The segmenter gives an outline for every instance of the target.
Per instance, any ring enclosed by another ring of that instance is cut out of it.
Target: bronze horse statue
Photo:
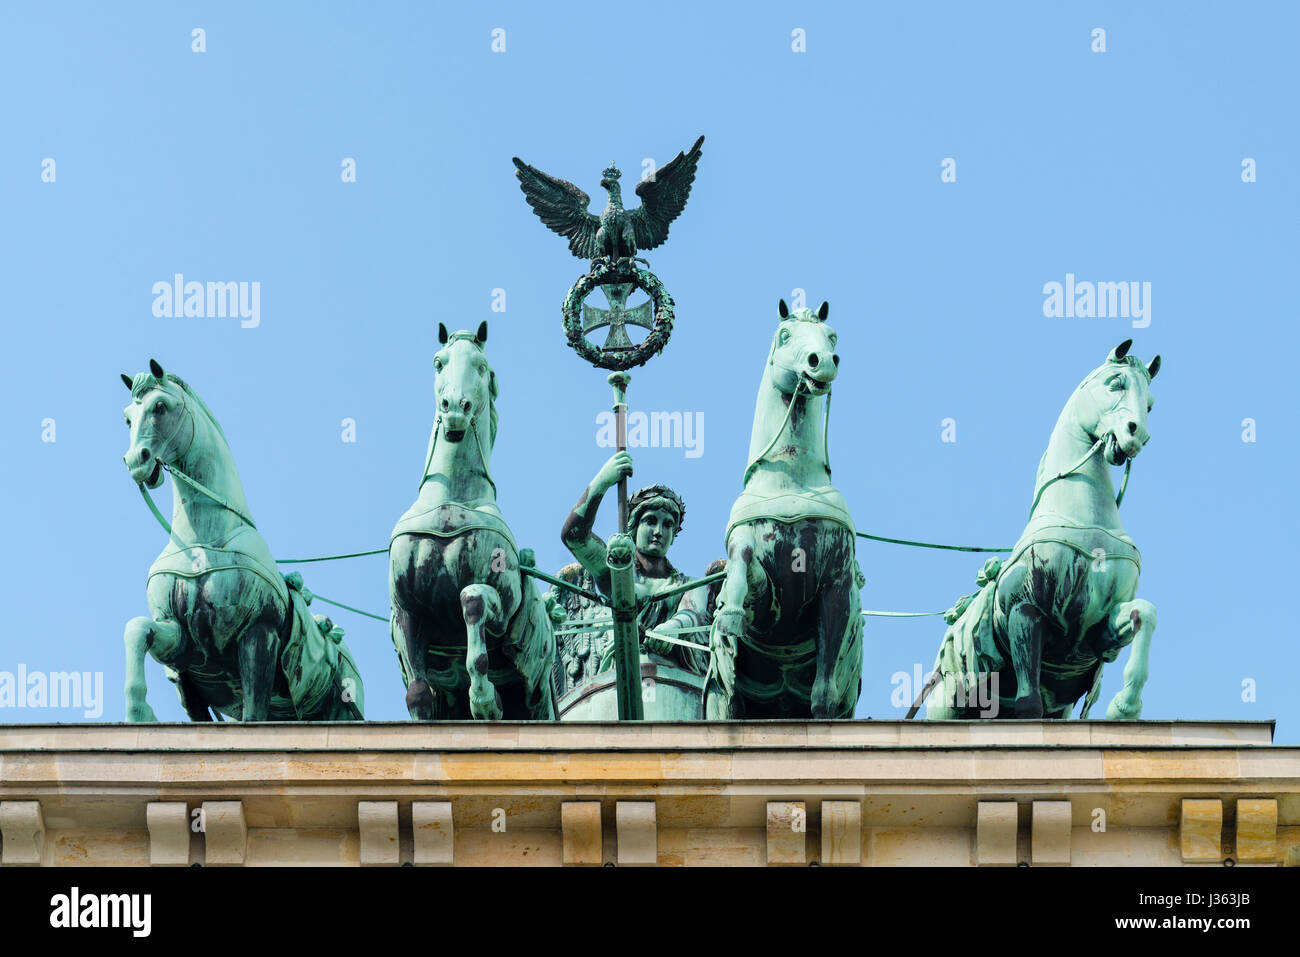
[[[122,377],[132,397],[124,412],[131,439],[124,463],[170,540],[149,571],[147,593],[150,615],[133,618],[125,627],[127,721],[150,722],[158,720],[146,699],[145,654],[162,663],[192,721],[209,721],[224,715],[241,721],[292,720],[362,720],[364,687],[340,630],[323,616],[312,616],[300,575],[282,576],[253,521],[224,431],[203,401],[189,385],[151,359],[150,371]],[[162,485],[165,471],[173,477],[173,512],[168,524],[145,491]]]
[[[487,322],[474,331],[449,332],[439,323],[439,350],[434,357],[437,409],[417,498],[392,531],[390,550],[391,633],[401,668],[409,714],[416,719],[555,719],[551,675],[556,649],[548,607],[532,579],[521,574],[519,549],[496,503],[496,488],[490,474],[490,457],[496,436],[498,381],[486,358]]]
[[[1140,568],[1139,550],[1122,527],[1110,467],[1130,464],[1149,441],[1148,414],[1154,404],[1149,385],[1161,366],[1159,355],[1147,366],[1129,352],[1132,340],[1125,340],[1075,389],[1060,415],[1038,469],[1029,522],[1007,560],[990,559],[979,576],[980,592],[960,600],[947,616],[949,623],[928,687],[927,719],[991,717],[1066,718],[1079,699],[1085,699],[1080,716],[1086,718],[1099,695],[1103,663],[1114,661],[1124,647],[1132,645],[1122,687],[1107,707],[1107,719],[1138,719],[1157,613],[1151,602],[1136,597]]]
[[[837,335],[826,323],[829,308],[790,310],[782,299],[776,329],[758,393],[743,491],[733,506],[726,531],[727,574],[718,597],[711,639],[713,657],[705,687],[704,710],[706,718],[851,718],[861,689],[863,623],[859,593],[864,581],[856,560],[856,531],[842,494],[831,484],[826,435],[831,387],[838,371]]]

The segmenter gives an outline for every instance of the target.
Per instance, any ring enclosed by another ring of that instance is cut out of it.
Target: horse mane
[[[1149,384],[1152,378],[1146,364],[1134,355],[1129,354],[1119,359],[1109,359],[1091,372],[1080,382],[1075,391],[1077,393],[1099,375],[1117,366],[1126,365],[1136,368],[1141,371]]]
[[[165,388],[167,384],[174,384],[183,392],[206,417],[213,426],[223,442],[229,447],[228,440],[221,425],[205,402],[192,387],[179,376],[169,371],[165,371],[163,380],[159,380],[150,372],[145,371],[136,375],[132,384],[132,397],[138,399],[153,388]]]
[[[1062,408],[1058,423],[1087,386],[1095,379],[1103,374],[1125,365],[1136,368],[1141,371],[1149,385],[1151,377],[1148,367],[1137,356],[1130,354],[1118,359],[1109,359],[1089,373],[1078,385]],[[1049,450],[1045,450],[1040,459],[1034,483],[1035,497],[1043,484],[1044,470]]]

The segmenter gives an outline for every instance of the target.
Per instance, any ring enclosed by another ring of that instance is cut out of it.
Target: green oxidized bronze
[[[645,363],[662,351],[671,333],[674,319],[673,301],[656,276],[637,266],[637,251],[654,248],[666,241],[671,225],[687,202],[701,153],[702,135],[688,152],[681,153],[635,187],[643,205],[631,212],[623,207],[619,170],[611,163],[600,181],[609,199],[599,218],[589,212],[590,197],[573,183],[550,176],[514,157],[515,172],[528,202],[546,226],[568,239],[570,251],[577,257],[592,260],[590,271],[572,286],[561,307],[567,343],[583,358],[596,367],[614,370],[607,379],[614,388],[620,452],[626,452],[627,370]],[[627,531],[626,475],[619,480],[619,535],[612,538],[609,549],[599,545],[600,563],[578,556],[589,576],[607,583],[606,598],[611,610],[611,639],[616,674],[618,718],[632,720],[643,717],[636,619],[642,603],[635,591],[636,572]],[[602,309],[588,305],[585,300],[598,286],[604,290],[610,308]],[[626,298],[634,288],[646,292],[650,301],[629,309]],[[642,343],[634,344],[626,331],[630,324],[650,330]],[[587,332],[608,328],[605,344],[599,347],[587,340]]]
[[[674,318],[674,302],[657,277],[648,270],[638,268],[632,260],[624,259],[612,265],[602,262],[593,264],[591,272],[580,278],[568,292],[561,308],[567,343],[584,359],[599,368],[623,370],[642,365],[661,352],[671,335]],[[603,290],[610,305],[608,310],[590,306],[585,300],[597,286]],[[633,288],[646,292],[651,300],[630,309],[626,308],[626,299]],[[633,345],[626,331],[629,324],[650,330],[644,342]],[[588,332],[607,327],[609,331],[604,347],[596,347],[587,337]]]
[[[499,384],[486,357],[487,322],[475,332],[439,330],[440,351],[434,356],[436,413],[416,500],[392,530],[390,550],[391,635],[398,655],[409,713],[415,719],[553,719],[554,713],[551,679],[555,650],[550,611],[533,581],[521,573],[521,552],[496,502],[496,487],[490,473],[490,458],[497,433]]]
[[[856,559],[856,531],[842,494],[832,485],[827,445],[831,386],[838,373],[837,335],[825,322],[829,306],[791,311],[780,301],[779,318],[758,392],[743,492],[733,506],[726,530],[728,562],[711,632],[712,659],[705,699],[707,718],[851,717],[860,693],[863,652],[860,590],[864,581]]]
[[[663,350],[673,329],[673,300],[653,273],[636,265],[638,251],[656,248],[667,240],[670,227],[687,202],[701,153],[702,135],[688,152],[681,153],[635,187],[643,205],[632,211],[624,209],[620,183],[621,172],[613,164],[604,170],[600,184],[607,192],[607,206],[599,217],[589,213],[590,196],[572,183],[546,174],[515,157],[516,175],[528,202],[546,226],[568,239],[571,252],[579,258],[593,260],[590,272],[574,283],[561,307],[567,342],[585,359],[601,369],[626,370],[643,364]],[[604,289],[610,309],[599,309],[584,302],[597,286]],[[628,310],[626,300],[633,288],[646,292],[650,301]],[[629,324],[650,330],[646,340],[634,345],[626,331]],[[603,347],[594,346],[586,334],[600,328],[609,328]]]
[[[927,718],[1020,717],[1066,718],[1077,701],[1085,698],[1080,717],[1087,717],[1100,692],[1102,667],[1132,644],[1122,687],[1109,704],[1107,719],[1140,718],[1142,689],[1147,679],[1150,641],[1157,623],[1154,605],[1136,597],[1140,567],[1140,552],[1121,524],[1110,466],[1130,465],[1149,439],[1147,416],[1153,403],[1149,387],[1161,364],[1158,356],[1147,366],[1128,352],[1132,340],[1126,340],[1077,387],[1061,413],[1038,469],[1029,523],[1006,561],[987,561],[977,581],[981,591],[960,601],[947,616],[949,624],[925,693],[929,693]]]
[[[251,517],[225,434],[205,403],[189,385],[151,360],[150,371],[122,377],[133,398],[124,411],[131,438],[125,464],[170,540],[149,571],[147,593],[151,617],[135,617],[125,627],[127,721],[149,722],[158,720],[146,700],[145,653],[162,663],[192,721],[211,721],[213,712],[243,721],[288,720],[362,720],[364,703],[362,681],[340,630],[326,618],[309,613],[310,596],[297,573],[282,577]],[[168,524],[145,491],[161,486],[164,471],[173,476],[173,512]]]
[[[559,577],[584,590],[608,596],[609,606],[572,591],[557,591],[556,602],[568,615],[557,636],[556,696],[572,714],[584,717],[609,714],[608,707],[591,697],[612,682],[640,716],[658,720],[698,718],[701,679],[707,664],[706,629],[711,618],[710,601],[717,587],[693,582],[671,564],[667,554],[684,524],[685,504],[674,490],[657,484],[634,492],[627,504],[628,535],[614,535],[606,545],[592,530],[604,493],[632,475],[632,458],[627,451],[619,451],[604,464],[572,510],[562,529],[562,540],[579,561],[562,569]],[[616,622],[631,610],[631,626],[620,641]],[[632,679],[641,679],[641,689],[633,695]],[[720,570],[715,562],[708,573]]]

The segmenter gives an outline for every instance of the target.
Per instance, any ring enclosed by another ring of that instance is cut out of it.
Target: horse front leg
[[[247,627],[237,642],[237,657],[242,694],[241,722],[268,721],[273,687],[279,654],[279,637],[270,625],[258,622]]]
[[[1124,685],[1111,701],[1107,709],[1106,718],[1112,720],[1132,720],[1140,717],[1142,706],[1141,693],[1149,675],[1149,646],[1156,624],[1155,606],[1142,598],[1116,605],[1111,617],[1109,629],[1115,646],[1132,645],[1123,675]]]
[[[1033,603],[1022,601],[1014,606],[1007,615],[1007,635],[1013,667],[1017,682],[1017,690],[1013,713],[1015,718],[1042,718],[1044,709],[1040,688],[1041,657],[1044,640],[1043,631],[1047,624],[1041,611]]]
[[[709,672],[710,676],[704,690],[706,719],[723,720],[736,717],[735,686],[735,671],[739,643],[747,625],[746,606],[758,570],[755,535],[751,526],[741,525],[734,528],[728,542],[728,559],[725,577],[716,601],[710,638],[712,661]]]
[[[124,640],[126,653],[125,674],[126,721],[131,722],[156,722],[157,718],[147,699],[147,683],[145,673],[145,655],[150,652],[161,663],[168,663],[178,652],[182,644],[179,626],[175,621],[158,622],[146,616],[140,616],[130,620],[124,628]]]
[[[476,583],[465,587],[460,594],[467,639],[466,664],[469,675],[469,704],[471,715],[479,720],[502,720],[503,712],[500,697],[489,677],[489,659],[486,641],[487,631],[500,634],[505,630],[505,621],[500,594],[491,585]]]

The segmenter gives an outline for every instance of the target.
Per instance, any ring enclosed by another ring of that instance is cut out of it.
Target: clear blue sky
[[[512,154],[599,194],[599,172],[613,158],[633,181],[645,156],[663,162],[705,133],[704,155],[689,206],[651,262],[678,302],[678,325],[666,352],[632,377],[632,408],[704,413],[704,450],[636,449],[636,484],[671,483],[689,509],[672,560],[694,574],[723,552],[722,531],[745,464],[755,392],[782,297],[801,287],[813,306],[828,298],[843,357],[830,422],[833,470],[862,530],[902,537],[997,546],[1018,538],[1051,426],[1074,386],[1124,337],[1144,360],[1163,354],[1149,445],[1135,466],[1122,517],[1144,556],[1140,594],[1159,608],[1145,718],[1278,719],[1278,741],[1300,742],[1294,621],[1297,191],[1296,6],[1171,4],[501,4],[6,4],[0,12],[0,201],[6,335],[0,492],[6,502],[0,669],[104,671],[104,720],[122,719],[122,624],[145,611],[145,573],[165,540],[126,474],[121,372],[136,373],[154,356],[200,391],[229,435],[254,517],[278,558],[380,547],[413,497],[430,427],[437,322],[459,329],[490,321],[489,355],[502,385],[494,474],[514,533],[552,571],[569,560],[557,536],[563,517],[603,460],[594,417],[611,402],[607,384],[564,346],[558,305],[584,267],[529,211],[513,177]],[[865,608],[937,611],[971,590],[980,557],[861,543]],[[860,716],[893,718],[891,674],[931,664],[944,629],[938,619],[868,621]],[[155,318],[151,287],[179,272],[191,280],[260,282],[262,322]],[[1043,316],[1043,285],[1078,280],[1151,282],[1151,323]],[[339,612],[366,681],[369,717],[404,719],[403,689],[385,625]],[[386,614],[386,560],[371,558],[304,569],[310,589]],[[183,716],[170,685],[150,661],[151,702],[164,721]],[[79,720],[80,711],[0,711],[0,721]],[[1107,672],[1102,704],[1118,689],[1123,658]],[[357,183],[340,182],[343,158],[356,159]],[[956,159],[957,182],[941,183],[941,162]],[[342,442],[342,419],[356,419],[357,442]],[[206,30],[206,53],[191,52],[194,27]],[[1257,183],[1241,182],[1245,157],[1256,160]],[[957,442],[941,442],[943,419],[956,420]],[[1243,418],[1256,420],[1257,442],[1242,442]],[[792,52],[792,30],[806,31],[806,53]],[[1106,53],[1091,51],[1096,27],[1106,30]],[[492,30],[505,29],[505,53],[492,52]],[[42,182],[43,159],[55,159],[56,182]],[[506,290],[506,312],[491,311],[496,288]]]

